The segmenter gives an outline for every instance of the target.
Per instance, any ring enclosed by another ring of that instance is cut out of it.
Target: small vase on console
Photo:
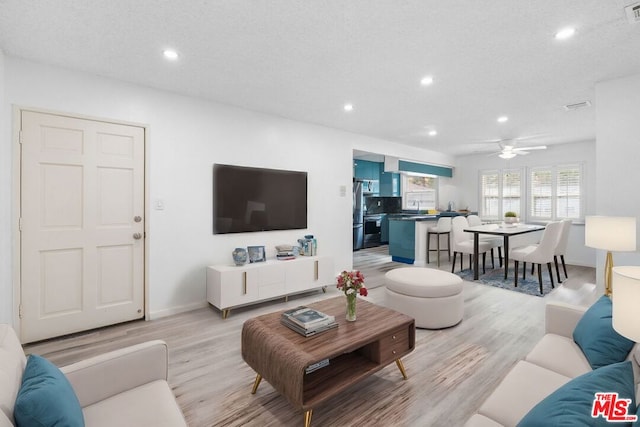
[[[244,265],[247,261],[247,251],[245,248],[237,247],[232,253],[233,259],[236,266],[240,266]]]

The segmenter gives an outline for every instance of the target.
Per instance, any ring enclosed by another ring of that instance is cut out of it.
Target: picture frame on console
[[[265,248],[264,246],[248,246],[247,248],[249,260],[250,264],[251,263],[263,262],[266,261]]]

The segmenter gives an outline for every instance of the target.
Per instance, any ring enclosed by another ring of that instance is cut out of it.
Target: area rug
[[[538,278],[537,277],[537,269],[533,276],[530,273],[529,265],[526,279],[522,281],[522,270],[520,266],[519,271],[518,286],[514,288],[514,281],[513,268],[510,268],[506,280],[504,280],[504,270],[499,268],[493,269],[487,269],[485,274],[480,273],[478,281],[473,281],[473,269],[466,269],[456,273],[464,280],[476,283],[479,283],[526,294],[541,297],[549,293],[553,290],[550,283],[548,273],[545,269],[542,274],[543,282],[543,294],[540,294]],[[554,284],[557,285],[554,279]]]

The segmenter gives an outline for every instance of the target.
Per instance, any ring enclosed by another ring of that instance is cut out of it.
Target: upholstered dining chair
[[[440,235],[447,235],[447,251],[450,262],[451,260],[451,240],[450,236],[451,228],[451,217],[440,217],[435,226],[428,227],[427,232],[427,251],[426,257],[427,265],[430,261],[429,260],[430,251],[437,251],[437,266],[440,267],[440,251],[445,249],[440,247]],[[436,235],[436,249],[430,249],[430,242],[433,235]]]
[[[473,238],[470,233],[464,232],[463,230],[468,227],[468,220],[463,216],[457,216],[452,219],[452,241],[451,239],[453,253],[452,274],[454,271],[456,258],[457,254],[460,254],[460,269],[463,270],[463,262],[464,254],[469,254],[470,260],[474,252],[474,243]],[[483,273],[487,272],[485,271],[486,252],[492,250],[492,243],[479,240],[478,254],[482,253],[483,259]]]
[[[547,264],[552,289],[555,288],[551,264],[554,259],[554,255],[557,244],[560,237],[563,225],[562,222],[550,222],[546,227],[541,238],[540,243],[536,244],[518,247],[512,249],[509,254],[510,259],[514,259],[514,286],[517,287],[518,281],[518,272],[519,262],[523,262],[523,281],[526,277],[526,263],[530,262],[536,266],[537,264],[540,293],[543,294],[543,288],[541,268],[542,264]]]
[[[482,222],[482,221],[478,215],[473,215],[473,214],[467,216],[468,225],[471,226],[476,226],[484,224]]]
[[[480,241],[485,241],[490,243],[492,247],[491,252],[492,267],[495,268],[494,258],[494,254],[493,250],[496,246],[498,250],[499,260],[499,266],[502,267],[502,254],[503,238],[494,236],[487,234],[479,234]],[[468,225],[471,227],[476,226],[483,225],[482,221],[478,215],[472,215],[467,216]],[[496,229],[499,228],[499,224],[490,224],[486,225]]]
[[[562,228],[560,236],[554,252],[554,259],[555,267],[557,278],[558,283],[562,283],[560,276],[558,261],[558,256],[560,257],[562,265],[565,278],[566,280],[568,277],[564,257],[567,249],[568,243],[569,234],[571,229],[572,223],[572,219],[565,219],[561,221],[562,225]]]

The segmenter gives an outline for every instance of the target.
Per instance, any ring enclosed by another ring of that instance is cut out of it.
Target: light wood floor
[[[569,266],[569,279],[559,288],[542,298],[469,282],[464,283],[465,312],[463,321],[455,327],[442,330],[416,330],[416,349],[403,360],[410,379],[405,382],[394,364],[354,386],[343,396],[337,397],[314,410],[312,426],[460,426],[469,418],[515,363],[524,356],[543,335],[544,302],[554,299],[587,305],[594,297],[595,270],[590,268]],[[169,381],[190,426],[301,426],[303,421],[301,413],[293,408],[264,380],[255,396],[249,393],[256,374],[242,361],[240,353],[240,333],[243,322],[254,316],[340,295],[331,285],[326,294],[318,291],[303,295],[233,310],[229,318],[222,321],[219,311],[211,307],[147,322],[133,322],[27,346],[25,352],[41,354],[59,365],[64,365],[93,355],[150,339],[164,339],[170,348]],[[354,268],[363,271],[370,291],[367,299],[376,303],[384,303],[383,275],[391,268],[405,265],[391,262],[384,246],[354,252]],[[451,264],[444,262],[440,268],[450,271]]]

